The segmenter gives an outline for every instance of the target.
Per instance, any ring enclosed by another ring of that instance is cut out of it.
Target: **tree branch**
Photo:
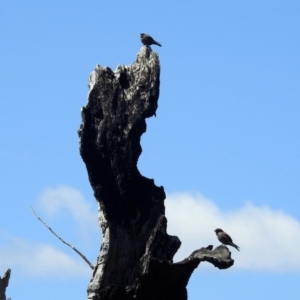
[[[34,214],[38,219],[38,220],[45,225],[51,232],[53,234],[62,242],[68,246],[72,249],[79,255],[80,255],[83,260],[89,265],[92,270],[94,269],[94,267],[92,263],[78,250],[73,246],[67,242],[63,239],[50,228],[37,214],[33,208],[32,206],[31,208]]]

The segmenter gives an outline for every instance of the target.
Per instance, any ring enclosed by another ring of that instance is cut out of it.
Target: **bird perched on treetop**
[[[233,243],[231,238],[226,232],[225,233],[222,229],[219,228],[215,229],[216,234],[218,239],[222,244],[227,245],[233,246],[235,248],[239,251],[240,251],[238,246]]]
[[[140,34],[141,38],[141,42],[145,45],[150,45],[154,44],[160,46],[161,48],[161,44],[160,44],[154,40],[154,39],[150,36],[146,34],[142,33]]]

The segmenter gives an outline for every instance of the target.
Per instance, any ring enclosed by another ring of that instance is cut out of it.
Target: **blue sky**
[[[161,89],[157,117],[147,120],[147,131],[142,138],[143,151],[138,163],[141,173],[164,187],[167,193],[166,208],[170,234],[178,235],[183,244],[174,260],[180,260],[196,249],[209,244],[218,245],[213,229],[220,227],[230,233],[241,252],[231,249],[235,264],[231,269],[221,271],[202,263],[193,275],[188,287],[189,299],[284,299],[299,299],[300,261],[300,207],[299,203],[300,151],[299,131],[300,115],[300,34],[300,1],[259,0],[221,1],[63,1],[4,1],[0,1],[0,77],[1,121],[0,132],[1,200],[0,221],[0,277],[9,266],[13,275],[6,295],[14,299],[38,299],[69,298],[84,299],[91,272],[88,266],[74,253],[49,233],[30,212],[31,205],[52,228],[82,251],[93,263],[96,259],[102,238],[97,223],[97,208],[79,152],[77,131],[80,125],[80,108],[86,104],[88,76],[97,64],[115,69],[119,64],[132,64],[141,45],[138,35],[142,32],[151,34],[163,47],[152,46],[159,55],[161,63]]]

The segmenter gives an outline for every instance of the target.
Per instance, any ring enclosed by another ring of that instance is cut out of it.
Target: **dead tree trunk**
[[[8,287],[11,271],[12,270],[8,269],[7,270],[4,275],[2,279],[0,276],[0,300],[6,300],[6,288]]]
[[[233,263],[227,248],[220,247],[211,252],[212,247],[203,248],[194,252],[190,257],[179,263],[173,264],[172,260],[181,243],[177,236],[169,236],[166,231],[167,223],[164,204],[165,194],[163,187],[158,187],[154,184],[154,180],[142,176],[137,168],[137,161],[142,151],[140,143],[141,136],[146,130],[146,123],[145,119],[155,115],[159,95],[160,73],[160,65],[158,55],[152,52],[151,47],[143,46],[138,54],[135,62],[129,66],[118,66],[114,73],[109,67],[97,66],[90,76],[88,102],[86,106],[82,108],[82,123],[79,130],[80,144],[80,153],[86,165],[89,178],[99,209],[98,219],[103,235],[101,248],[88,289],[88,299],[113,299],[124,300],[135,299],[139,300],[154,299],[158,300],[163,299],[182,300],[187,299],[186,285],[191,274],[201,261],[208,261],[220,268],[229,268]]]

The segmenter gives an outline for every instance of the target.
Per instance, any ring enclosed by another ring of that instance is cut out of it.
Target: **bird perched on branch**
[[[161,44],[160,44],[154,40],[154,39],[150,36],[146,34],[142,33],[140,34],[141,38],[141,42],[145,45],[150,45],[154,44],[160,46],[161,48]]]
[[[240,251],[238,246],[233,243],[231,238],[226,232],[225,233],[222,229],[219,228],[215,229],[216,234],[218,239],[222,244],[227,245],[233,246],[235,248],[239,251]]]

